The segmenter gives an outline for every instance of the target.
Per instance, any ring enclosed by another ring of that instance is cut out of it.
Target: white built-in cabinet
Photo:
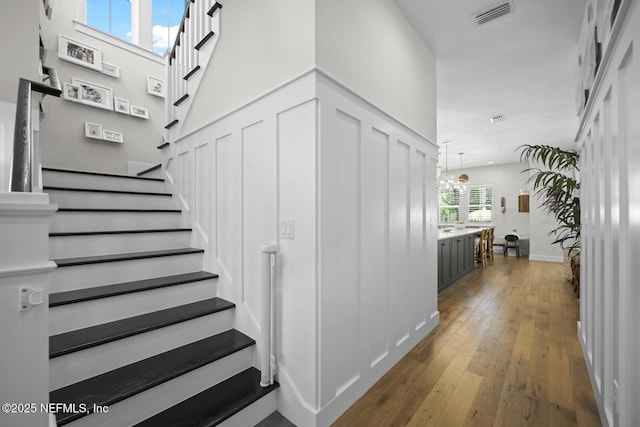
[[[637,260],[640,249],[640,9],[635,0],[590,0],[587,4],[580,46],[578,52],[578,84],[576,95],[580,124],[576,140],[581,156],[581,195],[582,215],[581,296],[578,332],[603,426],[640,426],[640,370],[638,364],[640,357],[640,287],[638,283],[640,264]]]

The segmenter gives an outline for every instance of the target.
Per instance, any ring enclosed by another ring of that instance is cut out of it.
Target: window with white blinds
[[[449,190],[439,190],[439,213],[440,223],[452,223],[460,221],[460,195],[458,190],[453,189]]]
[[[490,222],[492,219],[492,185],[480,185],[478,186],[471,186],[469,190],[469,201],[468,205],[469,215],[469,222]]]

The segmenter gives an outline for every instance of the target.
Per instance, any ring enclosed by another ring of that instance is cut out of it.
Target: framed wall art
[[[102,62],[102,73],[108,75],[112,77],[119,78],[120,76],[120,68],[116,65],[105,62]]]
[[[85,137],[93,139],[103,139],[103,137],[102,126],[99,124],[87,122],[85,122]]]
[[[130,115],[136,117],[147,119],[149,118],[149,113],[147,108],[131,105],[130,108]]]
[[[64,83],[64,87],[63,94],[64,99],[69,101],[76,102],[80,102],[79,93],[79,87],[69,83]]]
[[[151,76],[147,76],[147,90],[149,94],[160,97],[165,98],[165,85],[164,81],[158,78]]]
[[[105,130],[103,130],[103,132],[102,139],[106,141],[121,143],[123,143],[123,134],[120,132]]]
[[[79,102],[95,107],[109,110],[113,110],[113,92],[111,88],[106,87],[79,79],[73,78],[72,82],[74,86],[78,86],[79,90]]]
[[[116,112],[128,115],[130,114],[130,106],[129,101],[118,97],[114,97],[114,108]]]
[[[81,42],[78,42],[60,34],[58,42],[58,56],[62,59],[69,62],[89,68],[99,71],[102,71],[102,54],[101,50]]]

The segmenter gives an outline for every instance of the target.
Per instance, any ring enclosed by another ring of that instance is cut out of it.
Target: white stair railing
[[[215,0],[189,0],[186,4],[184,13],[173,48],[167,57],[166,70],[167,75],[166,110],[167,124],[164,128],[169,129],[179,122],[179,106],[190,96],[195,94],[189,92],[189,78],[199,71],[201,66],[200,50],[210,39],[216,35],[214,31],[214,23],[215,13],[223,6]]]
[[[268,387],[274,383],[274,377],[276,362],[273,349],[274,339],[275,289],[276,278],[277,256],[278,247],[277,243],[273,243],[262,247],[262,308],[261,333],[262,353],[260,359],[261,380],[259,384],[263,387]]]

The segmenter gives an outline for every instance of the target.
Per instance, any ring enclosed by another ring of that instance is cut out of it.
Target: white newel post
[[[276,278],[276,256],[278,249],[277,243],[273,243],[262,247],[262,307],[261,330],[262,353],[260,359],[261,380],[259,385],[266,387],[273,384],[274,380],[275,360],[273,353],[273,321],[274,289]]]
[[[0,366],[0,404],[5,405],[0,412],[0,425],[16,427],[48,427],[48,416],[40,405],[49,403],[49,359],[48,355],[49,315],[48,304],[49,274],[57,266],[49,260],[48,238],[50,217],[57,209],[57,205],[50,205],[48,194],[38,193],[0,193],[0,344],[2,359]],[[17,404],[12,407],[5,404]]]

